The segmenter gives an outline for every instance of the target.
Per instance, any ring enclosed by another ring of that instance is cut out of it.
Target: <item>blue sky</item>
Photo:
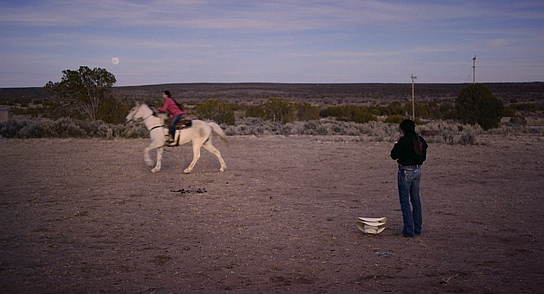
[[[275,82],[300,83],[410,83],[412,73],[417,77],[416,83],[472,83],[472,59],[476,55],[476,82],[521,82],[544,81],[544,5],[541,0],[529,1],[446,0],[442,1],[383,1],[345,0],[323,1],[297,0],[158,0],[154,1],[72,0],[46,1],[30,0],[0,1],[0,87],[23,87],[44,86],[48,81],[59,82],[64,69],[76,70],[81,66],[105,68],[117,77],[117,86],[199,82]],[[111,62],[114,57],[119,59],[118,65]]]

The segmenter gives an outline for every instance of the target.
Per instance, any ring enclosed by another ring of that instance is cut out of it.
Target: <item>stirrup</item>
[[[177,146],[177,143],[175,139],[172,139],[169,135],[167,140],[165,140],[164,145],[167,146],[171,147],[176,146]]]

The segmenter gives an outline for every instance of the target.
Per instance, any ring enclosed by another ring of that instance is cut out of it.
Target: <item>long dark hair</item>
[[[413,144],[415,153],[418,155],[422,155],[423,152],[422,147],[423,147],[419,137],[415,131],[415,124],[412,120],[406,119],[400,123],[400,129],[404,131],[406,135],[411,137]]]
[[[167,91],[162,92],[166,95],[167,95],[167,97],[171,98],[181,111],[183,108],[183,107],[179,102],[172,98],[171,94],[170,92],[166,90]]]

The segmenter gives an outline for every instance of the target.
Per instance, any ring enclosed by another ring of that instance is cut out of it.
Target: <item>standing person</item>
[[[400,204],[403,218],[403,236],[412,238],[416,235],[421,235],[422,229],[422,208],[420,198],[420,194],[421,166],[426,159],[427,144],[425,140],[415,132],[415,124],[412,120],[406,119],[400,123],[400,129],[402,133],[391,151],[391,158],[398,161],[398,188]]]
[[[176,127],[176,125],[181,119],[186,112],[175,102],[171,95],[169,91],[164,91],[162,95],[164,99],[164,103],[163,107],[157,109],[158,111],[165,112],[169,113],[173,118],[170,124],[169,129],[170,138],[167,140],[167,144],[173,144],[174,142]]]

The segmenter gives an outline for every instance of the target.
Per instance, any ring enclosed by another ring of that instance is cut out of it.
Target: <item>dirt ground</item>
[[[0,293],[368,293],[387,292],[410,293],[537,293],[544,287],[544,196],[544,140],[540,137],[489,137],[486,145],[471,146],[430,144],[427,161],[423,168],[422,191],[424,225],[422,236],[411,239],[400,236],[402,223],[396,187],[396,163],[389,158],[390,142],[364,142],[348,137],[232,137],[229,146],[214,137],[215,146],[221,150],[227,164],[227,171],[221,174],[216,158],[205,151],[191,175],[181,174],[193,156],[188,145],[165,151],[162,171],[153,175],[144,163],[142,151],[148,140],[107,140],[64,139],[0,140]],[[356,228],[356,216],[388,217],[386,230],[377,236],[366,236]]]

